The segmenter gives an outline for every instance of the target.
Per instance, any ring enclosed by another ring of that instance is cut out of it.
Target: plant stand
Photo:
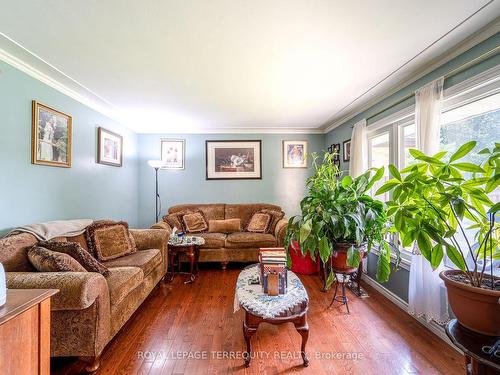
[[[334,302],[340,302],[340,306],[345,305],[347,310],[347,314],[350,314],[348,303],[348,299],[346,293],[346,284],[349,280],[351,274],[342,272],[338,274],[336,271],[335,275],[336,281],[335,291],[331,302],[328,308],[332,306]],[[337,296],[339,284],[341,285],[341,295]],[[339,280],[339,275],[341,275],[342,280]]]

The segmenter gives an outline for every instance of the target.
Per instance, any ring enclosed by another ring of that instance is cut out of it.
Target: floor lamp
[[[161,202],[159,192],[158,177],[158,173],[159,169],[163,166],[163,161],[161,160],[151,160],[149,161],[148,162],[149,166],[155,169],[155,222],[156,224],[159,220],[159,216],[161,208]]]

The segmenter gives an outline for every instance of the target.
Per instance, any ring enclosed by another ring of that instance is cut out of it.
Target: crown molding
[[[193,129],[171,130],[169,129],[161,132],[155,131],[150,131],[140,132],[140,134],[156,134],[160,133],[171,134],[325,134],[324,130],[320,129],[302,128],[295,128],[273,127],[269,128],[255,127],[249,127],[245,128],[223,128],[201,129]]]
[[[328,124],[320,127],[325,134],[345,123],[357,115],[367,110],[387,98],[440,67],[480,43],[499,32],[500,32],[500,18],[498,18],[480,30],[454,46],[428,63],[416,69],[415,71],[408,74],[409,78],[393,86],[381,94],[376,96],[372,99],[358,105],[340,117],[336,119],[329,125]]]

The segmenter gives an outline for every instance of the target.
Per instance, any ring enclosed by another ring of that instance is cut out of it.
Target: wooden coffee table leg
[[[188,258],[189,256],[190,266],[190,278],[189,280],[185,282],[185,284],[193,282],[195,278],[195,276],[193,272],[194,270],[195,254],[195,250],[193,246],[187,254]]]
[[[171,283],[172,282],[174,278],[175,270],[174,264],[175,260],[175,255],[176,255],[174,251],[169,250],[169,260],[167,270],[167,274],[169,273],[168,270],[169,268],[170,270],[170,274],[168,278],[166,276],[165,281]]]
[[[244,363],[245,367],[249,367],[251,358],[251,341],[250,343],[251,338],[257,330],[257,329],[252,327],[248,327],[244,321],[243,324],[243,333],[246,345],[246,353],[244,353]]]
[[[301,354],[303,361],[303,366],[306,367],[309,365],[309,359],[307,358],[306,349],[306,345],[308,340],[309,332],[309,327],[307,321],[306,314],[304,314],[301,318],[294,322],[295,327],[298,332],[301,336],[302,337],[301,350]]]

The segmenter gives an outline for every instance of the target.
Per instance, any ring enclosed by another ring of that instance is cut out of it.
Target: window
[[[500,67],[495,67],[472,78],[445,90],[441,120],[441,130],[440,139],[441,149],[450,151],[455,150],[461,145],[475,139],[478,143],[473,153],[467,155],[468,162],[479,162],[483,156],[477,153],[482,149],[493,146],[495,142],[500,142]],[[414,119],[414,105],[368,125],[368,167],[377,167],[386,166],[386,176],[371,189],[371,195],[389,178],[387,165],[392,163],[399,169],[407,167],[413,160],[408,150],[417,146],[417,134]],[[500,188],[490,194],[490,198],[495,202],[500,201]],[[402,259],[410,259],[411,249],[401,249]],[[382,200],[387,200],[391,197],[387,194],[376,197]],[[498,265],[500,270],[500,260]]]

